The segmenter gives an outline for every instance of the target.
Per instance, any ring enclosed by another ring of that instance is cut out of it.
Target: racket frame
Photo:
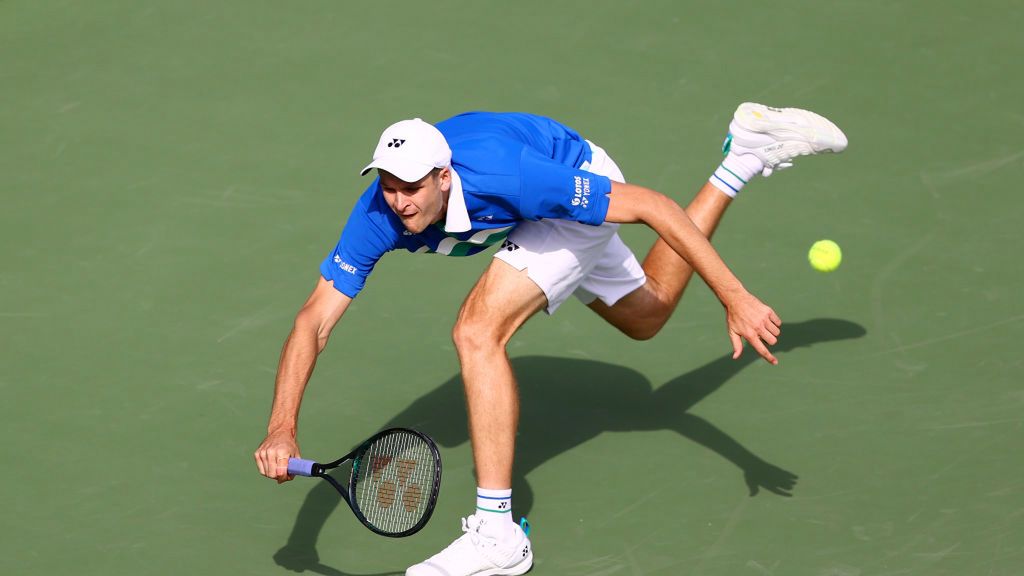
[[[424,527],[432,515],[439,494],[442,470],[439,450],[435,443],[428,435],[410,428],[395,427],[380,431],[369,438],[343,457],[328,463],[313,462],[310,471],[309,476],[322,478],[334,487],[348,504],[359,521],[370,530],[382,536],[398,538],[412,535]],[[435,464],[431,487],[427,502],[427,509],[423,516],[415,525],[404,531],[396,533],[383,531],[371,524],[363,513],[355,503],[355,494],[358,483],[356,477],[362,458],[373,444],[381,437],[395,433],[407,433],[419,437],[429,448]],[[346,487],[328,473],[350,460],[353,462]]]

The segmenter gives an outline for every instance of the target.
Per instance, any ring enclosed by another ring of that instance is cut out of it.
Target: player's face
[[[441,220],[445,215],[447,193],[450,187],[450,172],[445,169],[439,172],[433,171],[417,182],[405,182],[383,170],[379,170],[381,188],[385,199],[391,209],[401,220],[406,229],[413,233],[420,233],[428,226]]]

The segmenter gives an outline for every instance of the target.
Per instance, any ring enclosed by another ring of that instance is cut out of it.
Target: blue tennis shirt
[[[355,206],[334,249],[321,264],[319,272],[341,292],[351,297],[358,294],[379,258],[387,252],[401,248],[411,252],[466,256],[478,253],[504,239],[520,221],[547,218],[570,220],[592,225],[602,225],[607,213],[611,184],[608,178],[581,169],[582,164],[591,162],[591,146],[575,131],[549,118],[523,113],[470,112],[440,122],[436,126],[445,137],[452,151],[452,184],[445,219],[416,234],[409,233],[384,200],[378,177],[369,185]]]

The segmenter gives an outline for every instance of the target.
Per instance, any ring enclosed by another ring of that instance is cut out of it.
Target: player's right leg
[[[463,534],[444,550],[407,570],[407,576],[511,576],[525,573],[531,568],[533,559],[531,543],[523,529],[513,521],[511,510],[512,472],[519,405],[517,384],[506,351],[506,345],[514,333],[532,316],[549,305],[545,292],[532,280],[527,270],[520,270],[496,257],[465,300],[452,334],[460,362],[469,419],[469,428],[477,477],[477,511],[462,520]]]
[[[826,152],[841,152],[847,145],[846,136],[834,123],[816,113],[794,108],[775,108],[753,103],[743,103],[736,109],[723,150],[727,157],[685,209],[687,214],[700,230],[710,239],[735,196],[750,179],[760,173],[768,177],[775,171],[790,167],[795,157]],[[643,285],[610,305],[603,297],[595,299],[587,305],[627,335],[637,339],[646,339],[654,336],[673,313],[693,274],[693,268],[662,240],[657,239],[641,265],[647,281]],[[593,292],[600,294],[601,284],[599,279]]]

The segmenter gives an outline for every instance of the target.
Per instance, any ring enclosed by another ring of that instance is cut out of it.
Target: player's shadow
[[[653,389],[647,378],[632,369],[592,360],[531,356],[511,359],[521,391],[521,413],[513,485],[515,514],[527,516],[535,501],[527,476],[539,465],[605,432],[671,430],[733,462],[743,475],[750,497],[763,490],[782,496],[790,496],[797,482],[797,475],[760,458],[723,431],[697,415],[689,413],[689,409],[722,386],[747,365],[763,360],[749,348],[739,360],[732,360],[730,353]],[[461,377],[457,375],[420,398],[380,427],[409,426],[430,434],[442,447],[451,448],[469,441]],[[310,491],[300,511],[287,544],[274,555],[277,564],[295,571],[307,570],[327,576],[347,576],[341,572],[319,563],[315,545],[322,527],[341,501],[335,490],[324,482],[318,482]],[[867,330],[855,323],[837,319],[817,319],[784,325],[782,338],[772,351],[777,355],[796,348],[824,342],[863,337]]]

